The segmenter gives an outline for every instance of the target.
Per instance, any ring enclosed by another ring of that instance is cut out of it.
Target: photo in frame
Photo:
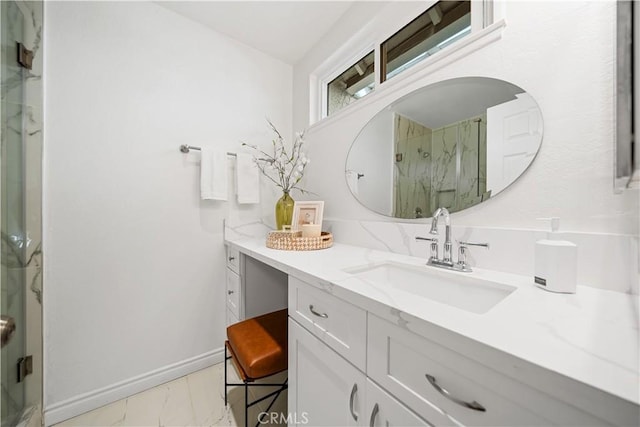
[[[302,225],[307,224],[313,224],[322,225],[324,201],[296,201],[294,204],[293,216],[291,225],[292,231],[299,231],[302,229]]]

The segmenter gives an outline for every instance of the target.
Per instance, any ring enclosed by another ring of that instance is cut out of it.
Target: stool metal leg
[[[245,377],[246,374],[242,375],[245,379],[240,383],[229,383],[228,374],[228,360],[233,358],[233,356],[228,354],[228,349],[225,342],[224,374],[225,388],[225,407],[228,407],[228,386],[244,386],[245,404],[244,412],[245,418],[245,427],[248,427],[249,407],[257,404],[267,399],[272,398],[266,411],[260,415],[266,416],[281,393],[288,388],[288,379],[285,379],[284,383],[277,384],[275,383],[254,383],[252,379]],[[277,389],[249,403],[249,394],[248,390],[249,386],[270,387],[277,387]],[[262,417],[258,416],[256,427],[260,427],[261,424],[263,424]]]
[[[267,415],[268,413],[279,396],[283,391],[288,389],[288,379],[285,379],[284,383],[253,383],[253,380],[245,380],[241,383],[227,383],[225,387],[226,392],[226,386],[244,386],[245,404],[244,412],[245,416],[245,427],[248,427],[249,408],[267,399],[272,398],[267,410],[262,413],[263,416]],[[248,392],[249,386],[258,387],[277,387],[277,389],[249,403],[249,394]],[[261,418],[259,415],[256,425],[258,427],[263,423]]]
[[[286,390],[288,387],[288,379],[285,380],[285,381],[280,388],[280,389],[275,392],[274,396],[269,405],[265,411],[265,413],[269,413],[270,410],[277,399],[280,395],[282,391]]]
[[[227,354],[227,348],[225,344],[225,349],[224,368],[224,372],[225,392],[225,408],[227,405],[227,390],[228,386],[227,373],[227,363],[228,359]]]
[[[245,427],[248,427],[248,410],[249,406],[248,395],[248,385],[245,381],[244,389],[245,391]]]

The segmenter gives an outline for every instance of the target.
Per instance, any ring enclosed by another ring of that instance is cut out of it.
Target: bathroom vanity
[[[227,247],[226,274],[226,325],[236,323],[240,320],[279,310],[286,307],[287,288],[281,284],[287,282],[287,274],[279,270],[269,266],[252,257],[241,255],[239,249],[232,247]]]
[[[528,277],[477,269],[471,273],[441,271],[424,265],[424,259],[341,244],[323,251],[291,252],[265,248],[264,239],[244,237],[227,241],[229,255],[234,253],[241,265],[246,259],[282,273],[280,286],[286,289],[289,314],[289,379],[288,408],[291,420],[312,425],[635,425],[640,422],[637,306],[634,296],[580,286],[576,295],[553,294],[535,287]],[[251,289],[260,289],[245,276],[236,285],[247,303],[263,296],[251,297]]]

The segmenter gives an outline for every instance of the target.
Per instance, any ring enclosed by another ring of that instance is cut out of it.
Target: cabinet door
[[[290,384],[288,394],[289,415],[293,424],[320,426],[349,426],[364,425],[364,405],[366,388],[365,375],[289,317],[289,372]]]
[[[371,380],[367,379],[366,402],[366,419],[364,420],[370,427],[379,426],[434,426],[434,425],[422,419],[398,401],[376,385]]]

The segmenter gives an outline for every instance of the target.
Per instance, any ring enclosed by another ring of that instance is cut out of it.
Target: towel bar
[[[183,153],[189,153],[190,150],[194,150],[199,151],[201,150],[201,147],[187,145],[185,144],[184,144],[180,146],[180,151]],[[237,157],[237,154],[232,152],[228,152],[226,153],[228,156]]]

